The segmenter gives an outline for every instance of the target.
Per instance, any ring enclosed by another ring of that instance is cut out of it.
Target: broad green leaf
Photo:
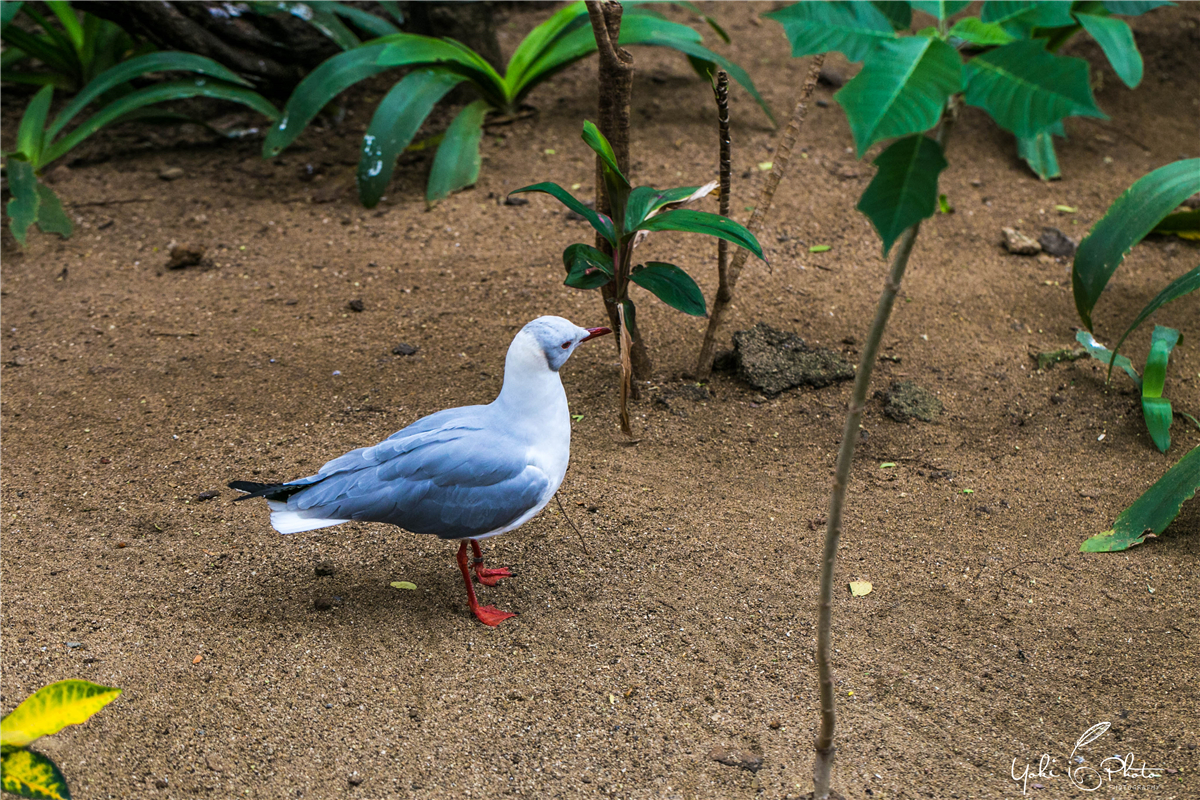
[[[65,212],[59,198],[50,188],[39,181],[36,188],[39,199],[37,222],[38,228],[45,233],[55,233],[60,235],[64,238],[69,238],[73,231],[73,224]]]
[[[8,25],[20,10],[24,3],[14,0],[6,0],[0,4],[0,28]]]
[[[629,182],[618,166],[614,151],[606,138],[592,122],[584,120],[581,138],[601,159],[601,169],[613,218],[619,228],[623,226],[626,204],[631,190]]]
[[[24,246],[28,229],[38,218],[40,199],[37,189],[38,183],[33,166],[24,156],[12,154],[7,157],[5,167],[11,197],[6,208],[10,221],[10,229],[20,245]]]
[[[84,47],[84,32],[75,11],[67,0],[46,0],[46,4],[60,21],[66,35],[77,54],[81,54]]]
[[[849,61],[863,61],[880,42],[893,39],[896,35],[890,18],[868,2],[831,2],[799,2],[760,16],[780,22],[792,47],[792,56],[798,57],[831,51],[841,52]]]
[[[391,65],[380,65],[377,60],[387,47],[388,38],[335,55],[323,62],[300,82],[294,90],[283,110],[282,118],[268,132],[263,145],[263,157],[270,157],[278,154],[298,137],[316,114],[342,92],[359,81],[390,69]]]
[[[1164,326],[1156,325],[1152,334],[1151,345],[1143,374],[1142,398],[1160,398],[1164,389],[1167,368],[1170,354],[1180,338],[1179,330]]]
[[[965,102],[984,109],[1003,127],[1020,137],[1032,137],[1068,115],[1108,118],[1096,107],[1088,79],[1088,64],[1085,60],[1051,54],[1044,49],[1044,40],[1017,41],[978,55],[967,62]]]
[[[16,47],[30,56],[40,60],[52,69],[67,76],[74,76],[79,70],[78,62],[68,45],[58,45],[51,37],[34,35],[21,29],[19,25],[10,25],[4,29],[3,38],[5,45]],[[27,13],[33,16],[34,12],[26,8]]]
[[[1123,369],[1140,388],[1142,383],[1141,378],[1134,368],[1131,361],[1125,356],[1116,354],[1097,342],[1091,333],[1085,330],[1079,330],[1076,335],[1076,339],[1088,352],[1094,358],[1105,364],[1108,368],[1108,373],[1111,377],[1111,371],[1114,366]]]
[[[37,92],[28,105],[20,123],[17,136],[17,152],[23,153],[37,169],[42,163],[41,158],[44,141],[45,122],[53,94],[54,86],[47,85]]]
[[[855,141],[859,158],[873,144],[882,140],[924,131],[936,124],[948,98],[962,88],[962,69],[960,57],[950,45],[936,38],[906,37],[901,39],[881,43],[866,61],[861,72],[836,94],[835,98],[845,110]]]
[[[466,106],[455,118],[445,132],[434,158],[427,187],[426,200],[431,204],[441,200],[453,193],[474,184],[477,180],[481,164],[479,146],[482,136],[484,119],[491,106],[489,102],[481,99]]]
[[[405,16],[398,3],[397,0],[379,0],[378,5],[391,15],[398,25],[403,25],[405,22]]]
[[[881,238],[885,259],[895,240],[909,227],[934,214],[937,204],[939,175],[948,165],[940,147],[935,141],[919,133],[894,142],[874,162],[878,170],[856,207],[871,220]]]
[[[360,29],[375,37],[382,37],[402,32],[395,25],[383,18],[341,2],[336,2],[332,4],[333,13],[347,20]]]
[[[310,12],[304,17],[307,22],[345,51],[351,50],[361,45],[361,41],[338,17],[331,9],[340,3],[315,2],[302,3]]]
[[[625,232],[633,232],[651,214],[666,205],[683,201],[687,199],[701,187],[680,187],[661,191],[649,186],[643,186],[632,189],[627,202],[625,217]]]
[[[1126,509],[1119,514],[1112,529],[1092,537],[1085,541],[1081,547],[1081,552],[1116,552],[1143,543],[1146,537],[1160,535],[1178,515],[1183,503],[1193,498],[1200,489],[1200,446],[1196,446]]]
[[[121,694],[121,689],[99,685],[82,680],[64,680],[46,686],[34,693],[0,721],[0,745],[7,747],[25,747],[40,737],[53,734],[67,726],[82,723]]]
[[[604,285],[612,279],[614,272],[612,257],[595,248],[578,242],[567,247],[563,254],[563,262],[568,274],[564,282],[568,286],[583,289],[593,289]]]
[[[941,21],[945,20],[964,9],[970,4],[969,0],[913,0],[910,6],[933,16]]]
[[[617,240],[612,220],[608,217],[583,204],[560,185],[550,182],[545,182],[513,190],[510,194],[516,194],[526,192],[539,192],[549,194],[557,199],[573,211],[585,218],[599,234],[613,246],[617,247]]]
[[[1032,137],[1017,137],[1018,154],[1043,181],[1047,181],[1059,178],[1061,174],[1056,155],[1053,137],[1055,135],[1065,138],[1065,130],[1061,120]]]
[[[1120,79],[1132,89],[1141,83],[1143,73],[1143,62],[1128,24],[1118,18],[1076,12],[1075,17],[1100,46]]]
[[[497,108],[504,107],[510,100],[504,80],[488,62],[472,50],[452,39],[442,39],[412,34],[401,33],[386,37],[375,42],[386,42],[376,61],[379,65],[394,67],[421,64],[438,65],[442,68],[462,75],[472,81],[484,96]]]
[[[1131,16],[1138,16],[1156,8],[1166,6],[1174,6],[1175,3],[1164,0],[1104,0],[1101,5],[1112,14]]]
[[[1005,22],[1018,20],[1032,27],[1056,27],[1072,25],[1074,21],[1071,16],[1072,3],[1055,0],[1048,2],[1044,0],[988,0],[982,4],[981,19],[985,22]]]
[[[896,31],[908,30],[911,26],[912,17],[910,3],[903,0],[872,0],[871,4],[887,18]]]
[[[278,112],[267,100],[257,93],[239,86],[232,86],[223,82],[196,79],[154,84],[126,95],[106,106],[49,146],[43,156],[43,165],[60,158],[102,127],[124,116],[135,109],[162,102],[200,96],[226,100],[242,104],[271,119],[277,118]]]
[[[66,780],[54,762],[42,754],[24,749],[17,749],[3,754],[0,760],[0,788],[17,796],[34,800],[70,800],[71,796]]]
[[[1161,235],[1174,235],[1189,239],[1200,239],[1200,209],[1195,209],[1170,214],[1154,227],[1151,233]]]
[[[949,36],[958,38],[978,46],[997,46],[1006,44],[1014,41],[1014,37],[1010,36],[999,24],[982,22],[978,17],[966,17],[957,21],[948,33]]]
[[[1200,157],[1174,162],[1155,170],[1137,181],[1113,202],[1103,218],[1094,226],[1077,251],[1072,270],[1073,293],[1078,313],[1086,328],[1093,329],[1091,312],[1113,273],[1133,247],[1140,241],[1165,217],[1187,198],[1200,191]]]
[[[156,72],[171,71],[182,71],[196,73],[246,87],[252,87],[251,83],[222,65],[206,57],[189,53],[166,51],[150,53],[127,60],[103,72],[85,86],[57,116],[47,132],[48,139],[52,141],[78,113],[94,100],[115,87],[125,83],[132,79]]]
[[[1112,352],[1119,352],[1120,347],[1130,334],[1135,330],[1156,310],[1167,303],[1191,293],[1200,290],[1200,265],[1173,281],[1149,303],[1142,310],[1121,337]]]
[[[549,46],[564,30],[569,23],[587,13],[584,1],[579,0],[562,7],[550,18],[533,29],[518,45],[508,62],[504,79],[510,94],[514,97],[525,78],[530,66],[540,58]]]
[[[397,157],[410,143],[432,109],[448,91],[465,79],[461,76],[438,69],[420,69],[411,73],[393,87],[380,103],[363,138],[361,154],[357,172],[357,183],[360,200],[366,208],[373,208],[385,192],[391,178]]]
[[[1174,415],[1171,400],[1160,397],[1149,397],[1143,396],[1141,400],[1145,424],[1155,446],[1159,451],[1164,453],[1168,451],[1171,443],[1170,428]]]
[[[649,262],[643,266],[639,265],[631,271],[630,280],[649,291],[669,306],[693,316],[707,316],[705,299],[700,289],[692,278],[682,269],[674,265],[661,262]]]
[[[637,230],[656,231],[676,231],[702,233],[726,240],[750,252],[766,262],[761,247],[755,237],[745,227],[730,219],[716,214],[686,209],[676,209],[653,216],[639,225]]]

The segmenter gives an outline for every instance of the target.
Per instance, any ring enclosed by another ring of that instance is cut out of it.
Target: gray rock
[[[418,350],[417,347],[407,343],[401,342],[392,348],[392,353],[397,355],[408,356],[416,354]]]
[[[726,748],[717,746],[711,749],[708,755],[711,759],[728,766],[735,766],[756,773],[763,765],[763,760],[761,756],[748,751]]]
[[[316,576],[321,577],[331,576],[335,574],[336,568],[333,562],[326,560],[317,562],[314,566],[314,571]]]
[[[1008,252],[1019,255],[1035,255],[1041,252],[1042,248],[1038,241],[1018,232],[1010,227],[1005,227],[1001,229],[1004,237],[1003,243]]]
[[[1043,251],[1049,255],[1069,258],[1074,256],[1077,248],[1077,243],[1057,228],[1044,227],[1038,241]]]
[[[911,381],[892,382],[884,398],[885,404],[884,413],[898,422],[907,422],[911,418],[930,423],[934,422],[943,410],[942,403],[930,392]]]
[[[736,332],[733,337],[737,376],[760,392],[771,395],[799,386],[822,387],[854,378],[854,367],[829,349],[811,347],[795,334],[777,330],[761,322],[750,329]]]

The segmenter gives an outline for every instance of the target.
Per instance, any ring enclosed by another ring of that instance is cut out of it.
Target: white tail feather
[[[275,505],[282,506],[286,504],[271,502],[272,509],[271,518],[271,523],[275,530],[282,534],[291,534],[329,527],[338,525],[350,521],[343,519],[329,519],[315,518],[302,516],[300,512],[287,510],[275,510]]]

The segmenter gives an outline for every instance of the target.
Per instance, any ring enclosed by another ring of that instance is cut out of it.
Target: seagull
[[[558,316],[542,316],[526,324],[515,336],[507,352],[502,389],[493,403],[446,409],[420,419],[374,446],[357,449],[325,463],[315,475],[276,485],[234,480],[229,487],[246,493],[236,501],[265,497],[275,531],[290,534],[338,525],[352,520],[389,523],[415,533],[461,541],[456,560],[465,581],[470,609],[481,622],[492,627],[516,615],[477,602],[466,552],[469,543],[474,557],[471,566],[479,583],[490,587],[513,574],[506,568],[486,569],[478,540],[515,530],[535,516],[554,496],[565,476],[569,461],[571,421],[559,370],[581,343],[612,332],[608,327],[582,328]]]

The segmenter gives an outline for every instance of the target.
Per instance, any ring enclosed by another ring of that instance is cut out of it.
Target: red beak
[[[612,333],[611,329],[607,327],[596,327],[594,328],[587,328],[589,335],[581,340],[581,343],[597,337]]]

